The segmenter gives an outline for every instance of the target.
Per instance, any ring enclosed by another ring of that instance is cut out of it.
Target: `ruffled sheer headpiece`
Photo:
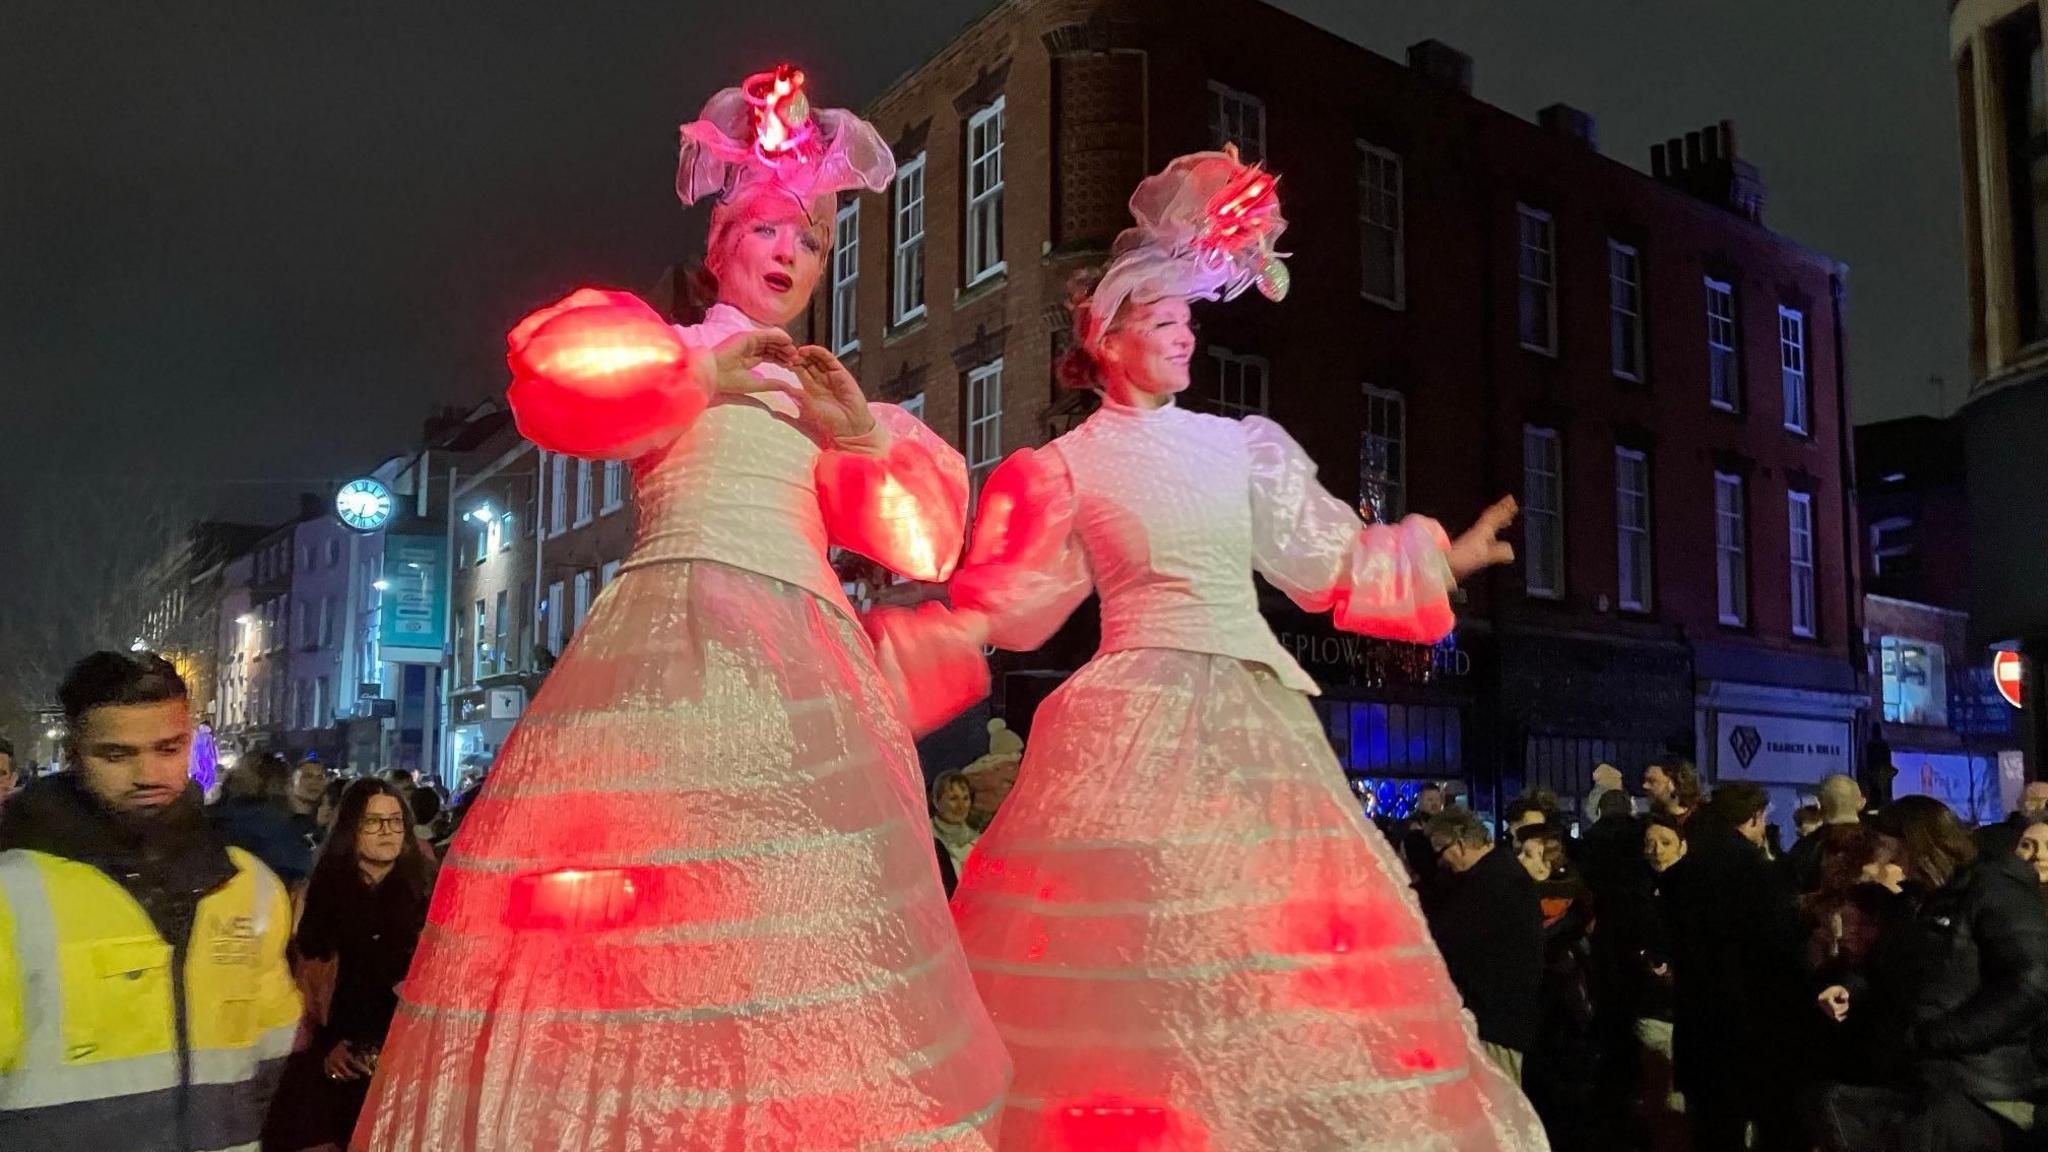
[[[844,109],[814,109],[809,103],[804,72],[785,64],[771,71],[755,74],[738,87],[723,89],[708,101],[697,120],[683,125],[675,190],[685,205],[713,196],[729,204],[761,187],[785,191],[808,209],[815,199],[850,189],[883,190],[896,172],[892,152],[872,125]]]
[[[1096,348],[1125,301],[1169,298],[1233,299],[1254,285],[1275,302],[1285,297],[1291,278],[1275,245],[1286,226],[1277,195],[1277,178],[1260,166],[1242,163],[1233,144],[1221,151],[1195,153],[1175,159],[1164,170],[1142,181],[1128,202],[1136,225],[1123,231],[1116,240],[1111,263],[1091,295],[1083,338],[1086,346]]]

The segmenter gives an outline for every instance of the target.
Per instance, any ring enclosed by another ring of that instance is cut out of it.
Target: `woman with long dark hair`
[[[382,780],[367,777],[350,784],[341,798],[332,830],[316,858],[294,944],[303,961],[335,963],[333,993],[324,1013],[311,1009],[312,1043],[293,1058],[269,1118],[262,1145],[266,1152],[294,1152],[345,1147],[365,1100],[378,1053],[397,1006],[397,986],[404,978],[425,923],[433,871],[412,831],[412,817],[398,788]]]

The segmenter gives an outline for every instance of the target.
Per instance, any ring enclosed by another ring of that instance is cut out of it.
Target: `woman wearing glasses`
[[[350,784],[342,796],[332,831],[316,859],[294,944],[301,963],[334,963],[333,994],[327,1005],[309,1004],[308,1015],[314,1042],[293,1058],[269,1116],[262,1145],[268,1152],[334,1149],[345,1146],[364,1103],[379,1050],[397,1006],[397,985],[404,979],[423,928],[432,881],[431,868],[411,830],[412,818],[398,789],[381,779],[365,778]]]

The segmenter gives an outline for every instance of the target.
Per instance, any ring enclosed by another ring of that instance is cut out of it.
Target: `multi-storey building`
[[[1340,755],[1363,786],[1399,794],[1424,778],[1468,779],[1484,799],[1540,783],[1580,796],[1600,760],[1634,771],[1656,753],[1686,751],[1716,777],[1754,779],[1791,795],[1858,762],[1865,710],[1845,353],[1846,268],[1764,226],[1764,184],[1724,121],[1655,148],[1648,173],[1600,154],[1593,117],[1560,104],[1530,122],[1472,97],[1472,61],[1436,41],[1413,45],[1404,66],[1254,0],[1185,9],[1155,0],[1005,0],[865,110],[895,148],[899,174],[887,195],[842,198],[831,261],[807,325],[881,398],[906,404],[963,449],[977,483],[1011,450],[1056,436],[1084,409],[1054,383],[1070,276],[1104,261],[1136,181],[1179,153],[1229,144],[1281,174],[1294,288],[1288,301],[1197,308],[1206,343],[1187,402],[1226,414],[1267,413],[1289,429],[1320,464],[1322,483],[1375,519],[1425,511],[1458,527],[1503,492],[1522,498],[1521,562],[1464,590],[1456,638],[1432,651],[1356,639],[1268,594],[1269,619],[1327,691],[1318,704]],[[1044,651],[1010,661],[995,703],[1021,729],[1038,698],[1092,646],[1086,612]]]

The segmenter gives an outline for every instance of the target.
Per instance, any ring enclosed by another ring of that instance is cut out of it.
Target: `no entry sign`
[[[2014,708],[2023,708],[2023,663],[2019,653],[2010,651],[1995,652],[1992,668],[1994,682],[2001,696]]]

